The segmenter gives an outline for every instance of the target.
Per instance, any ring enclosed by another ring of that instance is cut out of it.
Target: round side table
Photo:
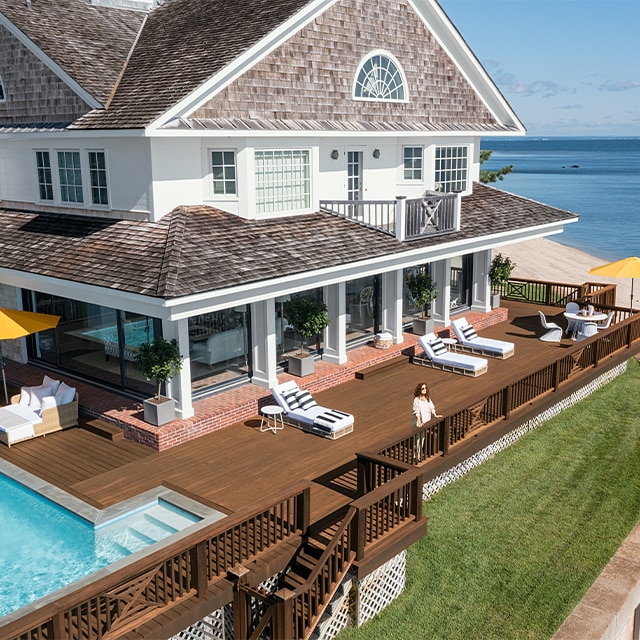
[[[278,430],[284,429],[283,414],[283,409],[279,406],[269,405],[261,408],[261,413],[262,417],[261,421],[260,430],[261,432],[268,431],[272,431],[275,435]]]

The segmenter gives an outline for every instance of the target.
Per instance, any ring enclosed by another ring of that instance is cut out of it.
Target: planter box
[[[314,372],[314,357],[310,355],[302,357],[298,355],[291,355],[288,359],[288,373],[301,377],[313,374]]]
[[[431,318],[417,318],[413,320],[413,334],[422,336],[428,334],[426,333],[434,332],[435,326],[434,320]]]
[[[501,298],[499,293],[494,293],[496,294],[491,294],[491,309],[495,309],[500,307],[500,302]]]
[[[144,409],[144,421],[155,426],[160,426],[175,419],[175,400],[171,398],[161,397],[160,402],[155,398],[146,399],[143,401]]]

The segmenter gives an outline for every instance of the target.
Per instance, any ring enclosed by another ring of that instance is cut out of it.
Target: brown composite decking
[[[488,374],[472,378],[410,364],[407,357],[373,373],[315,395],[320,404],[350,412],[355,416],[355,427],[352,433],[333,441],[287,426],[276,434],[259,431],[260,420],[258,416],[162,452],[154,451],[121,438],[112,440],[82,428],[74,428],[8,447],[0,445],[0,456],[96,506],[106,507],[159,485],[163,484],[230,512],[237,512],[285,491],[300,481],[312,482],[312,522],[354,499],[354,461],[356,452],[373,452],[411,433],[411,408],[414,388],[420,381],[428,381],[438,412],[446,415],[469,405],[545,364],[574,343],[566,338],[559,344],[540,342],[537,338],[542,332],[537,313],[538,306],[522,303],[505,303],[509,308],[509,320],[482,331],[481,335],[515,342],[515,356],[506,360],[490,359]],[[456,462],[454,454],[444,459],[440,457],[426,463],[426,468],[441,469]],[[564,326],[561,310],[545,308],[547,318]],[[462,451],[468,442],[454,446]],[[510,426],[504,420],[501,430]]]

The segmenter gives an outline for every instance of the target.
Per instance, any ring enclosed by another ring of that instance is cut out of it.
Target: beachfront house
[[[480,184],[480,137],[524,135],[521,122],[436,1],[291,0],[0,0],[0,304],[62,315],[59,326],[5,352],[11,359],[35,362],[143,398],[152,388],[135,364],[138,345],[159,335],[176,339],[187,364],[168,388],[183,418],[193,415],[193,399],[225,386],[244,382],[271,388],[299,342],[286,317],[286,302],[295,296],[309,296],[325,301],[331,321],[324,334],[307,341],[306,347],[328,362],[345,363],[350,349],[384,330],[401,343],[405,326],[420,312],[406,295],[405,274],[419,266],[429,270],[440,293],[430,310],[437,326],[446,326],[457,312],[490,310],[488,271],[492,249],[521,240],[560,233],[577,216]]]

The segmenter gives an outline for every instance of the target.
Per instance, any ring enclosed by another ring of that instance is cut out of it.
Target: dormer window
[[[398,62],[392,59],[390,55],[385,53],[375,53],[367,58],[361,65],[357,73],[354,88],[354,98],[366,100],[397,101],[403,101],[407,100],[406,83],[404,75]]]

